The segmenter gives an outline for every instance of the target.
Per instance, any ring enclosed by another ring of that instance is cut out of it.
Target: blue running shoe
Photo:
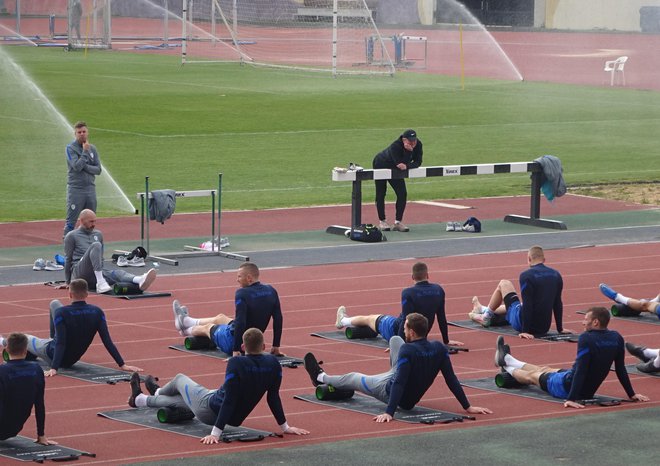
[[[617,294],[617,292],[615,291],[607,285],[603,283],[599,284],[599,288],[602,294],[608,298],[614,301]]]

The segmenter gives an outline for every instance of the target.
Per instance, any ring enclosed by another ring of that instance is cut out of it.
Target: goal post
[[[111,48],[111,0],[67,0],[67,46],[69,50],[94,48],[105,49]]]
[[[189,63],[233,61],[257,65],[316,71],[326,71],[335,74],[375,74],[394,75],[395,67],[386,41],[381,35],[374,20],[375,11],[369,8],[366,0],[183,0],[182,63]]]

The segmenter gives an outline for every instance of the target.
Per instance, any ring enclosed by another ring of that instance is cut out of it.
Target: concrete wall
[[[545,18],[541,20],[541,15],[535,19],[535,25],[539,26],[543,24],[536,24],[537,18],[539,23],[544,22],[547,29],[560,29],[583,30],[600,29],[626,31],[640,31],[640,18],[639,9],[643,6],[660,6],[660,0],[542,0],[545,5]]]

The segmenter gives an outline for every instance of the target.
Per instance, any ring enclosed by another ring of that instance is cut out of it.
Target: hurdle
[[[207,190],[175,191],[175,198],[179,199],[183,198],[200,197],[211,197],[211,241],[212,247],[211,251],[194,246],[184,246],[184,252],[168,254],[154,255],[150,254],[150,219],[148,203],[147,199],[152,199],[153,195],[149,188],[149,176],[145,176],[145,191],[137,193],[137,197],[140,202],[141,236],[141,246],[145,248],[149,254],[147,259],[159,261],[169,265],[179,266],[179,262],[177,259],[186,257],[205,256],[218,256],[243,261],[249,261],[249,257],[238,254],[230,253],[221,251],[219,244],[221,221],[221,203],[222,181],[222,172],[218,176],[218,188]],[[216,197],[217,199],[217,218],[216,215]],[[216,217],[217,219],[217,236],[216,233]],[[215,240],[216,236],[218,238],[217,245]]]
[[[510,214],[504,217],[503,222],[513,223],[560,230],[567,230],[564,222],[540,218],[541,187],[543,179],[543,168],[538,162],[513,162],[511,163],[481,164],[458,166],[438,166],[422,167],[406,170],[374,169],[360,169],[356,170],[332,169],[332,180],[339,182],[352,181],[351,222],[349,227],[334,225],[327,227],[326,232],[332,234],[345,235],[347,230],[352,230],[361,224],[362,196],[362,181],[369,180],[383,180],[409,178],[420,178],[446,176],[485,175],[519,173],[531,173],[531,183],[530,216],[525,216]]]

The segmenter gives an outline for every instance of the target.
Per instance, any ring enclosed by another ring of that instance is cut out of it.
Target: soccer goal
[[[67,0],[67,9],[66,13],[67,23],[67,33],[68,49],[70,50],[94,48],[105,49],[111,48],[111,0]]]
[[[335,75],[352,73],[394,75],[395,68],[389,52],[375,24],[373,10],[368,7],[367,0],[183,0],[182,63],[192,63],[234,61],[256,65],[331,72]]]

